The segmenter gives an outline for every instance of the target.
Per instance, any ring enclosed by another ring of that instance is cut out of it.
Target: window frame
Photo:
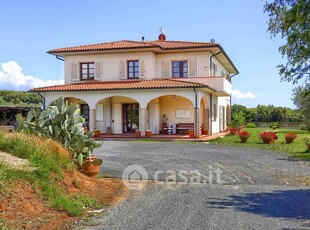
[[[139,79],[140,73],[140,61],[138,60],[127,60],[127,79]],[[132,71],[130,71],[130,63],[133,63],[132,69],[134,70]],[[138,68],[138,71],[135,71],[136,68]],[[131,78],[130,74],[134,74],[133,75]],[[137,67],[136,64],[136,63],[138,63]]]
[[[189,72],[188,64],[188,60],[182,60],[178,61],[172,61],[172,78],[188,78],[188,73],[189,75],[188,70]],[[175,69],[178,67],[174,67],[174,65],[175,63],[179,63],[178,72],[175,72]],[[186,72],[184,70],[184,63],[186,63]],[[175,76],[176,73],[178,73],[178,76]],[[184,74],[186,73],[186,77]]]
[[[94,80],[95,78],[95,63],[93,62],[81,62],[80,65],[80,79],[81,81],[85,81]],[[86,80],[84,77],[83,79],[83,70],[86,69],[87,71],[87,76]],[[93,77],[89,77],[91,76],[90,70],[92,69],[93,71]],[[87,65],[87,68],[83,68],[83,65]],[[93,68],[90,68],[91,63],[93,66]]]

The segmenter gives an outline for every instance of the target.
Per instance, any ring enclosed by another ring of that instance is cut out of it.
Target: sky
[[[168,40],[175,40],[208,42],[213,39],[222,46],[237,68],[240,73],[232,78],[233,88],[232,103],[244,105],[248,107],[255,107],[259,104],[280,106],[295,108],[291,100],[292,89],[297,86],[290,83],[282,82],[276,66],[285,62],[278,51],[278,47],[285,42],[278,37],[272,39],[267,30],[268,15],[263,13],[263,5],[265,1],[257,0],[170,0],[144,1],[133,0],[129,1],[113,0],[90,0],[86,1],[60,0],[47,1],[37,0],[0,0],[1,9],[0,18],[0,89],[25,90],[35,87],[49,85],[62,84],[64,77],[64,63],[46,52],[51,49],[86,44],[123,40],[135,40],[140,41],[142,36],[147,40],[156,40],[162,27]]]

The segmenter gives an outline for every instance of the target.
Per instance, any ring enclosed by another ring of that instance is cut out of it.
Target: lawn
[[[306,131],[301,130],[297,130],[279,129],[277,133],[278,138],[274,144],[263,144],[261,139],[259,138],[259,134],[265,131],[267,131],[266,128],[247,128],[244,130],[250,133],[250,137],[247,141],[247,143],[240,143],[240,139],[238,135],[228,135],[222,138],[218,138],[210,141],[212,143],[228,145],[232,145],[238,147],[255,148],[267,150],[283,152],[288,154],[288,155],[296,158],[310,161],[310,154],[307,150],[307,147],[304,142],[303,138],[308,135],[310,135],[310,133]],[[298,135],[292,144],[287,144],[285,140],[285,134],[288,132],[294,132]],[[272,130],[267,130],[270,131]]]

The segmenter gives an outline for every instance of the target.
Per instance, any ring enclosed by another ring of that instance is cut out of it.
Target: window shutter
[[[100,62],[96,62],[95,65],[95,80],[102,80],[103,76],[102,75],[102,63]]]
[[[139,61],[139,78],[145,78],[144,62],[145,61]]]
[[[76,81],[80,80],[78,78],[78,64],[76,63],[71,63],[71,81],[74,82],[72,81]]]
[[[188,63],[188,73],[189,77],[196,77],[197,75],[197,63],[196,59],[191,59],[193,60],[189,60]]]
[[[120,68],[119,66],[120,70],[119,72],[120,76],[120,79],[126,79],[126,65],[125,61],[120,61]]]
[[[169,61],[163,61],[163,70],[162,77],[165,78],[170,78],[171,76],[171,62]]]

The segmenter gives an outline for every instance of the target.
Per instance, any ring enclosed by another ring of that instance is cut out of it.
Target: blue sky
[[[263,13],[263,7],[264,1],[256,0],[203,0],[199,1],[167,0],[148,1],[92,0],[87,1],[55,0],[51,1],[31,0],[13,0],[7,1],[1,0],[0,27],[0,89],[22,89],[26,90],[33,85],[51,84],[60,82],[64,74],[63,63],[53,56],[46,53],[49,49],[78,45],[121,40],[140,40],[143,35],[148,41],[157,39],[160,26],[164,28],[168,40],[203,41],[209,42],[212,37],[221,44],[241,73],[233,78],[233,86],[234,90],[233,103],[241,104],[251,107],[255,107],[259,104],[294,107],[291,98],[292,90],[295,86],[291,83],[281,82],[276,65],[285,62],[279,53],[277,48],[284,42],[279,38],[272,38],[267,31],[267,15]]]

